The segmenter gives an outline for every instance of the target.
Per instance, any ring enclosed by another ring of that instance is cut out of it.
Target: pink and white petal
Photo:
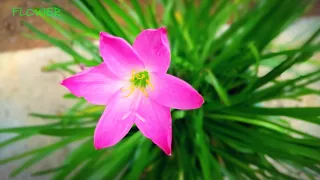
[[[204,102],[204,100],[200,94],[190,85],[186,82],[174,76],[167,74],[151,73],[150,78],[151,76],[151,83],[154,87],[154,89],[148,88],[147,91],[151,99],[158,103],[171,108],[187,110],[188,109],[196,109],[201,107]]]
[[[61,84],[69,89],[71,93],[78,97],[83,97],[89,102],[93,104],[106,105],[111,96],[116,92],[122,87],[124,86],[124,82],[122,81],[110,71],[105,63],[101,63],[100,65],[85,70],[75,75],[63,80]]]
[[[142,60],[144,64],[146,69],[150,72],[166,73],[169,67],[170,63],[170,49],[169,42],[167,38],[166,28],[160,28],[158,29],[148,29],[141,32],[137,37],[134,42],[133,47],[137,53],[138,53]]]
[[[139,71],[139,70],[144,68],[143,62],[141,61],[139,56],[136,53],[130,44],[125,41],[124,39],[110,35],[110,34],[101,31],[100,36],[100,54],[102,57],[104,61],[108,66],[111,71],[116,75],[121,78],[130,78],[132,70],[134,70]]]
[[[150,139],[164,151],[167,155],[171,155],[172,128],[171,124],[172,122],[170,112],[170,108],[164,106],[152,101],[150,98],[143,97],[140,104],[139,108],[136,113],[135,123],[140,131],[144,134],[143,135]]]
[[[107,106],[107,107],[100,119],[96,127],[94,134],[94,145],[96,149],[106,148],[114,145],[117,143],[128,133],[132,126],[136,117],[134,114],[134,112],[138,102],[136,102],[137,98],[136,93],[135,93],[125,99],[123,91],[118,91],[111,99]]]

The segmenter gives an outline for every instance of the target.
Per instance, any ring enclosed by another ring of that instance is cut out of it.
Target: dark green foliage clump
[[[279,75],[292,70],[293,65],[308,63],[313,55],[320,50],[320,44],[316,40],[320,35],[320,27],[316,27],[306,40],[294,48],[270,48],[271,42],[292,23],[315,3],[311,0],[203,0],[199,1],[187,0],[153,0],[141,2],[134,0],[129,1],[100,0],[72,0],[73,4],[83,13],[90,23],[88,26],[61,8],[61,16],[54,19],[45,16],[41,17],[66,38],[62,40],[48,36],[30,24],[25,23],[36,38],[45,40],[58,47],[73,57],[70,61],[49,65],[44,68],[48,71],[62,70],[74,74],[70,67],[75,64],[94,66],[102,62],[97,48],[90,40],[99,38],[99,31],[105,31],[123,38],[132,43],[137,34],[143,29],[167,26],[171,49],[172,58],[169,73],[186,80],[204,96],[206,102],[201,109],[190,111],[172,111],[173,129],[173,153],[170,158],[164,154],[134,127],[124,139],[114,147],[98,151],[94,149],[92,141],[93,130],[105,107],[89,105],[82,99],[76,99],[72,94],[66,94],[65,98],[77,101],[74,106],[61,115],[30,114],[43,119],[53,119],[46,125],[0,129],[0,133],[17,133],[16,137],[0,143],[0,148],[33,135],[41,135],[61,137],[60,142],[0,160],[0,164],[23,158],[30,158],[13,172],[13,176],[17,174],[72,142],[81,141],[80,145],[71,152],[61,166],[33,173],[37,176],[52,173],[52,179],[104,179],[192,179],[217,180],[225,178],[232,179],[300,179],[300,175],[313,180],[320,171],[320,138],[290,127],[291,118],[316,125],[320,124],[320,107],[264,107],[265,101],[287,99],[296,100],[305,95],[320,95],[320,91],[308,86],[320,80],[320,67],[314,64],[315,71],[306,72],[290,79],[278,80]],[[78,54],[70,45],[75,44],[93,56],[88,59]],[[265,75],[260,75],[259,68],[267,66],[271,69]],[[140,87],[147,86],[139,81],[133,82]],[[227,23],[231,24],[226,30],[222,31]]]

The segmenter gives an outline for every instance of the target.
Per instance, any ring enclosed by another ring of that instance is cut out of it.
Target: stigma
[[[133,69],[130,80],[131,85],[130,85],[129,89],[120,89],[124,92],[130,90],[128,95],[124,96],[127,97],[129,97],[134,91],[136,89],[140,90],[147,98],[148,96],[148,94],[145,89],[148,87],[150,87],[152,91],[154,88],[155,87],[151,84],[150,79],[149,73],[147,71],[143,71],[136,73]]]

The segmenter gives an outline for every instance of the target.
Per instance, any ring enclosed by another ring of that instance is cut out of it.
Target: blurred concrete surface
[[[27,125],[31,125],[45,123],[44,121],[34,118],[28,116],[28,113],[33,112],[46,113],[53,114],[63,112],[74,103],[70,100],[63,100],[62,95],[68,91],[58,83],[63,79],[63,75],[57,72],[45,73],[41,72],[41,68],[52,60],[59,61],[69,60],[71,58],[56,47],[50,47],[46,48],[41,48],[11,52],[5,52],[0,54],[0,128]],[[320,18],[308,18],[300,21],[290,28],[275,41],[276,45],[290,42],[296,35],[302,35],[298,38],[302,39],[309,35],[310,30],[320,26]],[[48,137],[35,137],[0,150],[0,158],[8,157],[22,152],[54,142],[56,139]],[[43,179],[48,179],[48,177],[39,177],[35,178],[30,176],[31,172],[38,170],[50,168],[58,166],[64,159],[65,156],[69,151],[71,147],[67,147],[62,150],[47,158],[14,179],[14,180]],[[320,101],[319,97],[313,96],[307,96],[300,103],[284,104],[288,102],[270,102],[270,106],[281,106],[285,105],[302,106],[313,106],[320,105]],[[18,167],[21,163],[21,161],[0,166],[0,180],[7,180],[9,174],[13,169]],[[309,124],[298,122],[293,124],[293,126],[313,134],[319,135],[320,133],[318,128]],[[13,136],[9,134],[0,134],[0,142]],[[314,67],[306,66],[301,66],[303,71]],[[320,60],[320,56],[314,58]],[[320,90],[319,82],[318,86]]]
[[[66,91],[59,83],[62,79],[62,75],[58,73],[41,73],[41,67],[48,64],[50,60],[65,60],[71,58],[58,49],[53,47],[48,48],[42,48],[25,51],[10,52],[0,54],[0,128],[27,125],[46,123],[39,119],[29,117],[28,114],[32,112],[37,112],[53,114],[62,112],[72,104],[73,101],[63,100],[62,96]],[[8,157],[38,147],[53,143],[57,139],[46,137],[40,137],[31,138],[0,150],[0,158]],[[65,155],[68,151],[68,146],[65,149],[46,159],[28,171],[23,173],[14,179],[18,180],[35,179],[47,179],[43,177],[35,178],[30,176],[30,172],[33,172],[38,169],[45,169],[58,166],[63,160]],[[18,167],[22,161],[0,166],[0,180],[6,180],[11,170]],[[0,134],[0,142],[8,138],[12,137],[12,134]]]

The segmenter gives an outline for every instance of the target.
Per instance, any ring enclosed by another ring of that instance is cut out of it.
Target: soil
[[[57,32],[44,21],[43,21],[41,17],[33,16],[18,16],[18,12],[14,17],[12,13],[12,8],[21,8],[24,10],[31,8],[41,7],[45,8],[52,7],[52,4],[43,2],[43,0],[0,0],[0,51],[9,51],[23,49],[28,49],[38,47],[48,46],[50,44],[42,40],[32,39],[25,37],[25,34],[30,34],[30,30],[23,25],[23,20],[33,25],[38,28],[43,32],[50,36],[61,37],[59,33]],[[85,20],[85,18],[78,9],[66,0],[53,0],[52,2],[63,8],[69,12],[72,12],[73,15],[82,20]]]
[[[25,9],[29,8],[42,7],[51,7],[51,4],[43,2],[43,0],[1,0],[0,5],[0,52],[5,51],[10,51],[22,49],[29,49],[39,47],[47,46],[50,44],[42,40],[32,39],[25,37],[25,34],[30,34],[30,32],[27,28],[23,26],[22,22],[25,21],[32,24],[50,36],[60,37],[60,34],[57,32],[42,20],[41,17],[33,16],[12,16],[12,9],[13,7]],[[53,4],[56,4],[68,11],[81,20],[87,22],[85,17],[81,13],[80,11],[67,0],[51,0]],[[318,1],[316,5],[310,10],[307,16],[320,15],[320,1]]]

